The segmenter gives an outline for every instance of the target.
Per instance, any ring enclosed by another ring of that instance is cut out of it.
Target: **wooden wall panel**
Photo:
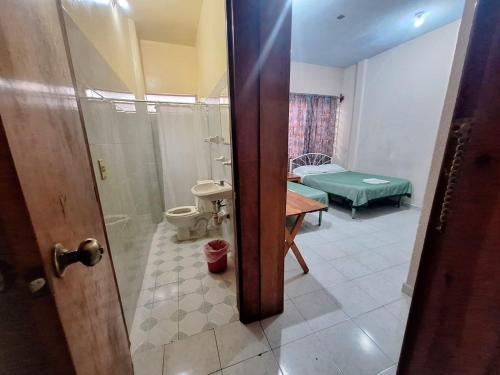
[[[422,255],[400,361],[398,374],[500,374],[500,150],[500,2],[493,0],[480,0],[477,5],[476,15],[454,116],[455,127],[467,120],[471,120],[470,140],[457,153],[460,171],[450,194],[450,203],[447,211],[443,211],[443,202],[449,179],[450,165],[456,150],[457,139],[449,139]]]
[[[260,214],[261,228],[260,232],[261,250],[260,260],[261,268],[261,316],[270,316],[283,311],[284,278],[284,257],[283,252],[286,203],[286,189],[288,150],[288,130],[291,30],[291,2],[286,0],[274,1],[268,1],[262,0],[260,36],[262,64],[260,78]]]
[[[244,322],[249,322],[281,312],[283,308],[283,260],[285,210],[289,80],[290,58],[291,12],[288,1],[282,0],[270,2],[262,0],[257,1],[227,0],[232,137],[234,165],[235,208],[238,227],[236,232],[237,242],[238,281],[240,318]]]
[[[259,202],[260,196],[258,187],[259,181],[259,83],[258,76],[249,80],[254,73],[255,62],[258,58],[260,45],[258,38],[253,37],[258,26],[259,6],[258,1],[248,1],[227,0],[228,43],[231,123],[233,156],[233,183],[235,194],[234,206],[237,225],[235,233],[237,248],[236,254],[238,291],[238,304],[241,322],[249,322],[257,319],[260,315],[260,246],[259,233],[260,229]]]

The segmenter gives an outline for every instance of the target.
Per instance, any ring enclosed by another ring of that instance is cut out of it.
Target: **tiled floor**
[[[205,238],[192,241],[176,242],[175,231],[168,223],[164,222],[159,225],[153,240],[141,292],[137,306],[130,336],[132,353],[152,349],[219,326],[238,320],[238,312],[236,306],[235,277],[233,257],[229,255],[227,271],[221,274],[209,274],[203,252],[203,245],[211,239]],[[220,238],[220,234],[213,233],[212,238]]]
[[[405,280],[419,216],[419,210],[405,208],[397,209],[391,207],[362,211],[356,220],[351,220],[349,211],[333,208],[323,216],[323,226],[317,227],[317,218],[310,214],[297,241],[310,268],[310,273],[304,276],[292,254],[288,255],[285,262],[285,313],[246,326],[237,321],[201,333],[171,344],[134,354],[136,374],[158,375],[163,374],[281,374],[285,375],[330,374],[356,375],[395,374],[410,301],[400,290]]]

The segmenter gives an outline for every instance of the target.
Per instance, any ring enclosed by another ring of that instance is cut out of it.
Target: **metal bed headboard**
[[[332,157],[325,154],[317,153],[308,153],[289,160],[289,172],[293,172],[293,168],[294,169],[300,166],[317,165],[331,164]]]

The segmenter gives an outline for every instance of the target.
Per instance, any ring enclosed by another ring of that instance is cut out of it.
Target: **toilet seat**
[[[175,207],[171,209],[170,209],[165,213],[169,216],[174,217],[185,217],[194,216],[198,214],[198,209],[194,206],[178,206],[180,207]]]

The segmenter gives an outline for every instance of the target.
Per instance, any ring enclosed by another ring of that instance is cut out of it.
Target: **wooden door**
[[[3,0],[0,5],[0,115],[2,127],[0,134],[0,190],[1,194],[0,217],[0,354],[0,374],[133,374],[127,335],[110,256],[106,249],[102,261],[92,268],[77,264],[70,266],[63,279],[55,277],[52,246],[59,241],[68,249],[75,249],[82,240],[89,237],[96,238],[102,245],[106,244],[103,220],[96,192],[85,135],[75,94],[74,81],[63,36],[60,4],[55,0]]]
[[[496,0],[478,0],[468,53],[465,63],[453,120],[440,177],[428,227],[403,345],[398,374],[424,375],[429,374],[500,374],[500,144],[500,2]]]

